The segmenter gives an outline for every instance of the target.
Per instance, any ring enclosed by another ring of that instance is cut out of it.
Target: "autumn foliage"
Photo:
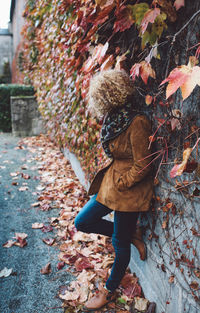
[[[200,14],[200,9],[198,1],[183,0],[134,0],[130,1],[112,0],[75,0],[28,0],[24,14],[27,21],[23,30],[24,40],[22,52],[23,56],[23,71],[29,78],[37,91],[37,97],[40,110],[45,120],[49,135],[57,144],[74,152],[79,159],[89,181],[101,165],[105,164],[106,158],[100,145],[99,136],[102,121],[97,120],[91,116],[87,109],[87,93],[90,80],[95,73],[111,68],[126,69],[135,83],[138,95],[135,100],[147,111],[152,121],[153,129],[149,141],[149,145],[156,145],[156,150],[153,154],[153,159],[156,164],[155,183],[159,185],[159,174],[163,174],[176,190],[186,195],[185,191],[190,185],[194,187],[192,191],[187,191],[187,200],[195,201],[199,199],[200,192],[194,183],[199,182],[199,120],[198,109],[200,78],[199,58],[200,54],[200,43],[198,18]],[[168,230],[170,213],[174,219],[178,211],[169,197],[162,199],[158,196],[157,201],[163,214],[161,224],[163,231]],[[182,262],[191,268],[191,257],[185,257],[183,253],[178,258],[172,249],[175,264]],[[191,178],[180,181],[176,180],[185,173],[189,174]],[[198,295],[189,287],[194,298]],[[194,106],[190,110],[192,98]],[[157,238],[154,231],[152,237]],[[190,278],[185,278],[188,282],[188,287]],[[171,202],[171,208],[167,207]],[[188,35],[190,30],[192,36]]]

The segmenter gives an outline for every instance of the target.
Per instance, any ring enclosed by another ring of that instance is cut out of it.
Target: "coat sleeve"
[[[151,167],[150,163],[152,158],[151,157],[145,158],[152,154],[151,149],[149,149],[149,137],[151,134],[151,125],[149,120],[144,116],[138,116],[134,121],[131,126],[132,127],[130,135],[130,140],[132,149],[133,159],[133,166],[127,171],[120,176],[117,184],[117,188],[121,191],[125,190],[133,186],[137,183],[144,179],[147,174],[151,171]]]

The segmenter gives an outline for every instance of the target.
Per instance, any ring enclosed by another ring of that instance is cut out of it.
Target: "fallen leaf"
[[[30,175],[22,173],[21,174],[22,178],[26,179],[26,180],[30,179]]]
[[[11,175],[9,176],[15,177],[19,175],[21,173],[17,172],[13,172],[9,174]]]
[[[25,187],[21,187],[17,190],[21,191],[25,191],[29,189],[27,186],[23,186]]]
[[[143,311],[147,310],[148,303],[149,301],[147,299],[139,297],[135,297],[134,299],[135,305],[134,303],[134,308],[139,311]]]
[[[65,266],[65,262],[63,261],[59,262],[58,261],[57,268],[59,270],[60,270]]]
[[[32,224],[32,229],[40,229],[44,227],[44,224],[43,223],[39,223],[37,222]]]
[[[15,243],[16,242],[12,240],[8,240],[4,245],[3,243],[3,247],[8,248],[12,247]]]
[[[36,202],[30,205],[33,207],[35,207],[40,206],[40,202]]]
[[[64,295],[60,294],[59,295],[60,298],[66,301],[71,301],[78,300],[79,296],[79,295],[76,290],[72,291],[74,292],[66,290]]]
[[[89,259],[85,257],[81,257],[77,259],[74,265],[75,267],[78,272],[83,270],[84,269],[91,269],[95,267],[91,264],[91,263]]]
[[[12,272],[12,268],[10,269],[9,270],[6,266],[4,269],[0,271],[0,278],[5,277],[11,276],[10,275]]]
[[[55,243],[55,238],[43,238],[42,240],[45,244],[49,245],[53,245],[54,241]]]
[[[27,245],[27,242],[25,238],[27,238],[28,235],[25,233],[15,233],[15,237],[12,238],[16,238],[16,242],[13,244],[22,248]]]
[[[42,228],[42,232],[49,232],[53,231],[53,227],[50,225],[44,225]]]
[[[44,275],[44,274],[48,274],[51,273],[51,263],[47,263],[40,271],[40,273]]]
[[[23,239],[27,238],[29,236],[25,233],[15,233],[15,237],[12,238],[16,238],[18,241],[18,238]]]

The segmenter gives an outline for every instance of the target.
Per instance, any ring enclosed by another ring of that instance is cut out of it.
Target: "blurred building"
[[[10,33],[9,29],[0,29],[0,76],[4,74],[5,65],[8,63],[11,65],[12,64],[13,54],[13,40],[11,32]]]
[[[7,29],[0,29],[0,75],[1,77],[4,73],[5,68],[7,68],[8,64],[12,73],[12,81],[21,83],[23,79],[17,68],[17,61],[18,53],[22,40],[21,31],[24,24],[24,19],[23,14],[25,7],[25,0],[11,0],[10,17],[10,21]]]
[[[13,55],[15,55],[22,39],[21,36],[21,31],[24,24],[24,19],[23,14],[25,7],[25,0],[13,0],[11,1],[10,18],[10,30],[13,36]]]

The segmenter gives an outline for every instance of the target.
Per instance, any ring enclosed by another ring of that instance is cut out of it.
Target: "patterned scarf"
[[[123,108],[119,108],[108,113],[107,114],[104,119],[103,125],[101,131],[101,143],[103,148],[105,152],[108,157],[112,158],[112,154],[110,151],[109,146],[109,142],[110,140],[115,138],[119,135],[125,130],[126,130],[131,123],[133,119],[139,112],[133,109],[132,104],[128,102]]]

